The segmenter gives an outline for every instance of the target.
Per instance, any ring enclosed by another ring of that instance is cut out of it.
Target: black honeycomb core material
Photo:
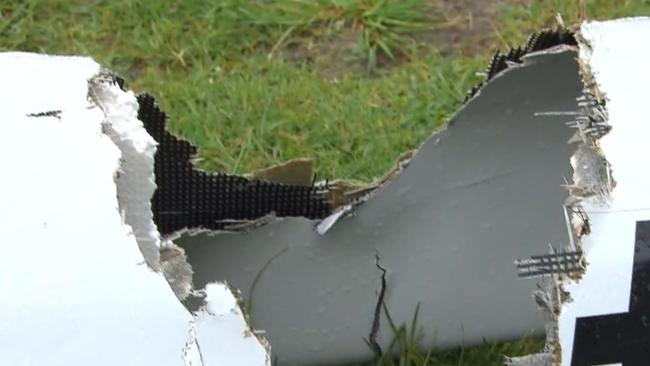
[[[278,216],[296,216],[314,219],[326,217],[332,211],[330,206],[322,194],[314,187],[284,185],[259,180],[251,181],[244,177],[196,170],[191,161],[198,150],[188,142],[174,136],[165,129],[166,115],[156,104],[153,97],[147,94],[137,96],[139,106],[138,117],[143,123],[146,130],[159,144],[155,157],[154,170],[157,188],[152,199],[152,209],[154,220],[162,236],[184,228],[224,229],[228,224],[227,220],[253,220],[272,213]]]
[[[547,49],[561,45],[577,46],[577,42],[575,38],[574,33],[566,29],[560,29],[558,30],[546,30],[531,34],[525,45],[512,49],[507,53],[503,54],[497,51],[491,60],[485,72],[486,76],[485,81],[473,87],[468,93],[465,98],[466,101],[475,95],[481,88],[484,85],[500,72],[508,68],[508,63],[521,63],[523,56],[530,53]]]

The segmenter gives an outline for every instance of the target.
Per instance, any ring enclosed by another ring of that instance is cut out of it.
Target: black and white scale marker
[[[648,100],[650,49],[644,41],[650,37],[650,17],[583,24],[579,32],[586,42],[580,42],[580,58],[588,66],[606,100],[611,131],[599,141],[599,146],[610,166],[615,184],[607,202],[585,201],[582,205],[590,221],[591,233],[582,239],[582,250],[587,264],[585,273],[579,281],[564,282],[564,287],[570,294],[571,300],[563,304],[558,322],[563,366],[593,366],[610,365],[639,366],[650,365],[650,173],[646,162],[650,152],[650,116],[647,112]]]
[[[650,221],[637,221],[635,229],[635,238],[634,259],[628,312],[622,313],[581,317],[576,320],[571,365],[588,365],[601,364],[605,362],[627,365],[641,365],[650,359],[650,295]]]

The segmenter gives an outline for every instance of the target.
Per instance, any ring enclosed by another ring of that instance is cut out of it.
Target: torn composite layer
[[[253,325],[264,330],[280,362],[285,365],[326,364],[368,358],[373,354],[364,341],[371,332],[382,272],[374,265],[376,253],[387,272],[386,304],[396,322],[410,322],[418,302],[420,306],[419,320],[426,332],[422,345],[444,347],[476,344],[485,339],[510,339],[543,327],[543,319],[529,300],[534,284],[518,279],[512,260],[546,250],[548,244],[567,244],[567,232],[561,209],[568,196],[563,185],[570,173],[569,158],[576,148],[567,144],[573,131],[565,125],[566,116],[533,116],[538,111],[571,110],[582,88],[574,52],[564,46],[526,57],[523,66],[510,68],[485,85],[454,118],[448,129],[430,138],[402,172],[378,190],[350,216],[343,217],[322,236],[314,230],[319,221],[302,218],[276,219],[264,226],[242,233],[203,234],[181,238],[175,242],[184,247],[195,272],[195,286],[222,279],[240,290],[252,306]],[[392,335],[384,317],[376,340],[384,349]]]
[[[89,97],[105,113],[105,120],[102,125],[103,131],[113,142],[120,149],[122,157],[119,168],[115,175],[115,181],[119,208],[123,216],[123,220],[131,226],[133,234],[148,265],[156,271],[160,269],[160,237],[153,219],[151,208],[151,197],[156,187],[154,181],[153,169],[154,165],[154,155],[156,151],[156,141],[150,136],[137,119],[138,104],[132,93],[126,93],[118,87],[113,87],[114,79],[109,73],[93,77],[89,86]]]
[[[212,309],[232,305],[235,297],[222,285],[208,285],[208,305],[194,317],[180,303],[161,274],[153,270],[157,257],[146,258],[154,263],[150,269],[137,243],[138,235],[156,235],[147,208],[139,204],[148,201],[153,184],[147,165],[135,166],[131,164],[152,160],[150,142],[136,117],[137,105],[134,94],[124,92],[100,76],[100,67],[89,58],[48,56],[20,53],[1,53],[0,58],[0,98],[3,102],[1,123],[5,132],[0,146],[3,168],[12,173],[2,179],[0,221],[3,238],[0,245],[5,261],[0,270],[0,365],[170,365],[179,366],[242,365],[244,360],[255,366],[269,364],[265,349],[255,338],[242,332],[246,327],[240,314],[232,311],[215,313]],[[121,205],[117,195],[130,195],[136,206]],[[142,179],[136,182],[125,177],[121,186],[119,176],[131,174]],[[201,357],[203,352],[210,353],[210,358]]]
[[[196,335],[202,345],[200,349],[203,365],[228,366],[245,366],[270,365],[269,359],[264,347],[260,347],[260,341],[246,324],[244,315],[236,299],[225,284],[219,283],[209,283],[205,289],[207,306],[197,314]],[[238,339],[237,343],[232,341]]]
[[[599,140],[597,145],[611,167],[616,184],[612,187],[607,200],[585,197],[579,201],[589,219],[590,234],[584,236],[581,245],[588,264],[584,275],[578,280],[565,279],[562,283],[572,298],[571,302],[563,304],[558,322],[561,348],[561,365],[568,366],[613,364],[628,366],[647,365],[650,358],[650,304],[650,291],[648,284],[650,277],[649,245],[650,231],[650,197],[647,193],[650,182],[650,175],[644,164],[646,157],[650,155],[650,145],[647,141],[650,131],[650,125],[647,121],[647,87],[650,83],[650,77],[647,71],[650,50],[644,41],[650,37],[650,18],[636,18],[602,22],[583,23],[579,31],[584,41],[580,45],[580,58],[595,81],[593,88],[607,103],[608,124],[612,129]]]

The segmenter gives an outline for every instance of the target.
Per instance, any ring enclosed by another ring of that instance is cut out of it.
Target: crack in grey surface
[[[275,258],[255,287],[255,312],[252,317],[252,326],[265,331],[274,353],[283,365],[331,364],[372,358],[373,352],[362,339],[368,336],[368,304],[376,301],[377,268],[373,259],[376,252],[381,253],[382,266],[391,270],[391,287],[384,300],[397,324],[406,323],[413,317],[413,305],[420,303],[420,321],[424,330],[423,347],[453,347],[463,342],[466,347],[488,340],[513,339],[531,331],[543,332],[544,318],[530,298],[535,282],[518,280],[513,261],[547,249],[548,242],[561,246],[569,242],[563,211],[567,196],[563,178],[572,174],[569,160],[576,148],[566,143],[575,132],[565,125],[565,116],[534,117],[535,112],[547,110],[570,110],[582,89],[574,52],[565,50],[557,53],[536,55],[527,59],[526,65],[509,70],[492,80],[453,117],[453,125],[429,139],[412,159],[407,167],[344,220],[340,220],[322,236],[313,230],[318,221],[301,218],[271,219],[267,225],[246,232],[182,237],[175,242],[184,248],[195,271],[194,283],[199,288],[207,283],[222,280],[241,290],[245,299],[261,267],[285,246],[292,249]],[[385,348],[390,340],[390,334],[377,334],[377,343]],[[383,317],[379,326],[388,326]]]
[[[377,301],[375,307],[373,320],[371,330],[368,337],[369,343],[375,351],[377,357],[381,357],[383,354],[382,348],[377,341],[377,336],[380,328],[380,324],[381,308],[384,303],[384,299],[386,288],[386,269],[380,265],[380,260],[379,255],[377,252],[375,255],[375,266],[381,271],[380,282],[381,286],[378,295]]]
[[[269,259],[261,268],[255,277],[251,285],[249,292],[248,300],[246,306],[246,314],[247,318],[252,317],[253,303],[253,296],[255,288],[259,280],[264,272],[271,264],[275,259],[287,251],[290,247],[285,247],[271,257]]]
[[[460,189],[471,188],[483,184],[487,184],[493,182],[498,179],[506,177],[514,173],[514,170],[510,170],[512,171],[488,175],[490,176],[480,178],[473,181],[460,183],[451,188],[454,189]]]

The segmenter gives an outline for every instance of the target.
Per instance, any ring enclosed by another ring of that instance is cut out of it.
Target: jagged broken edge
[[[154,171],[157,188],[152,199],[152,211],[161,235],[167,235],[185,229],[202,228],[212,230],[228,229],[233,223],[254,221],[271,214],[280,217],[293,216],[314,219],[324,218],[331,213],[332,209],[322,189],[313,186],[309,187],[274,183],[258,179],[250,180],[244,177],[222,173],[207,172],[198,169],[191,163],[197,152],[197,148],[187,141],[173,135],[166,127],[167,115],[160,109],[150,94],[137,95],[139,106],[138,117],[143,123],[146,130],[159,144],[155,159]],[[119,78],[116,82],[123,88],[124,81]]]
[[[498,51],[494,54],[485,71],[485,79],[477,85],[470,89],[465,97],[461,107],[478,94],[483,87],[503,71],[514,65],[522,64],[526,55],[563,45],[570,46],[577,46],[577,41],[574,32],[566,28],[560,28],[556,29],[547,29],[531,34],[524,45],[514,48],[503,54]],[[366,189],[366,193],[355,197],[347,203],[348,205],[342,209],[351,211],[351,208],[368,200],[377,190],[390,181],[396,176],[408,165],[411,158],[416,154],[418,149],[407,152],[408,156],[400,157],[397,162],[392,173],[384,176],[379,184],[372,185],[371,189]],[[453,118],[448,124],[453,124]]]
[[[281,217],[304,217],[310,219],[323,219],[334,212],[334,205],[327,195],[328,187],[283,185],[262,180],[250,180],[241,176],[201,171],[191,163],[197,152],[196,147],[187,141],[173,135],[166,128],[167,115],[160,108],[150,94],[142,94],[137,97],[139,105],[138,117],[144,124],[146,130],[159,144],[155,159],[155,177],[157,188],[152,199],[152,209],[155,222],[162,236],[188,229],[222,230],[232,228],[234,224],[253,222],[269,215]],[[522,63],[524,55],[560,45],[577,45],[573,32],[566,29],[540,31],[531,35],[525,45],[511,50],[507,54],[496,53],[487,67],[485,81],[470,90],[465,100],[469,100],[488,82],[512,64]],[[381,186],[392,179],[388,179],[347,203],[356,205],[366,201]],[[115,81],[123,90],[125,86],[124,79],[115,76]],[[391,178],[400,173],[400,168]]]
[[[210,313],[207,309],[208,303],[206,299],[207,295],[205,289],[195,290],[192,281],[193,271],[183,249],[175,244],[168,238],[161,240],[158,260],[163,274],[179,300],[193,316],[190,331],[191,335],[183,350],[183,358],[188,365],[193,363],[187,360],[189,349],[195,347],[203,363],[196,334],[197,318]],[[271,365],[271,345],[264,336],[264,332],[254,329],[246,315],[244,302],[239,291],[226,283],[222,283],[234,298],[238,309],[242,316],[245,326],[244,337],[255,337],[266,352],[266,365]],[[196,154],[196,149],[190,143],[175,137],[165,130],[165,115],[155,104],[152,97],[147,95],[156,111],[159,118],[148,122],[167,135],[167,138],[178,145],[185,145],[184,149]],[[125,80],[105,69],[99,75],[89,82],[90,85],[105,83],[112,83],[116,85],[124,92],[128,92],[125,86]],[[147,127],[147,121],[141,118],[142,104],[139,99],[142,95],[135,98],[138,103],[138,119],[143,123],[143,127],[159,145],[156,153],[160,151],[161,145],[160,140],[155,137]],[[155,220],[155,212],[153,208],[154,201],[152,196],[152,212]],[[159,159],[154,159],[154,172],[157,168],[156,163]],[[191,165],[190,159],[184,161]],[[199,171],[199,173],[210,174],[203,172]]]
[[[485,71],[485,80],[477,85],[470,89],[465,98],[464,103],[476,95],[484,85],[485,85],[497,75],[508,68],[513,64],[522,64],[524,56],[531,53],[541,51],[561,45],[573,46],[577,46],[577,42],[574,34],[571,30],[564,28],[554,29],[550,29],[544,30],[531,34],[524,45],[514,48],[505,53],[496,52],[489,63]]]
[[[159,108],[151,95],[142,94],[137,97],[139,105],[138,117],[143,123],[146,130],[159,144],[155,159],[155,177],[157,188],[152,199],[152,209],[155,221],[162,235],[170,234],[185,229],[203,228],[213,230],[222,230],[232,226],[232,221],[253,221],[270,214],[281,216],[298,216],[313,219],[322,219],[332,213],[332,207],[321,187],[290,186],[258,180],[252,181],[244,177],[219,173],[204,172],[194,167],[191,160],[197,153],[197,148],[187,141],[172,135],[166,128],[167,115]],[[526,55],[563,45],[578,46],[574,32],[562,28],[555,30],[546,30],[532,34],[525,45],[514,48],[504,54],[497,52],[490,61],[485,73],[485,80],[470,90],[465,99],[463,105],[480,92],[481,88],[508,68],[523,63]],[[554,288],[553,297],[547,303],[561,304],[564,295],[560,288]],[[355,199],[356,204],[366,201],[378,186],[367,194]],[[116,77],[115,81],[123,90],[125,83],[123,79]],[[555,344],[558,340],[549,338],[549,342]],[[547,333],[557,334],[547,328]],[[542,354],[543,359],[547,359],[548,354]],[[560,281],[550,281],[556,285]]]
[[[521,357],[507,358],[506,366],[556,366],[562,363],[562,355],[559,335],[558,320],[563,304],[571,301],[571,295],[563,288],[566,281],[578,281],[584,275],[588,264],[583,257],[582,242],[591,232],[589,217],[582,207],[582,203],[591,200],[606,202],[615,185],[610,166],[599,146],[599,140],[611,130],[608,118],[605,95],[600,91],[588,64],[578,57],[579,72],[583,83],[582,95],[577,98],[577,113],[572,121],[567,122],[567,126],[576,129],[576,134],[569,142],[578,142],[578,147],[570,159],[573,170],[573,184],[566,184],[569,196],[565,204],[566,219],[569,230],[569,238],[568,253],[574,254],[575,261],[569,266],[551,266],[547,272],[539,274],[544,278],[544,287],[539,286],[533,297],[547,319],[546,328],[546,343],[543,352]],[[572,35],[577,44],[581,47],[591,48],[588,42],[577,32]],[[551,247],[551,253],[548,257],[557,255],[556,249]]]
[[[512,49],[504,54],[497,51],[489,63],[485,73],[485,80],[469,90],[460,108],[481,91],[481,88],[502,72],[512,66],[522,64],[526,55],[563,45],[568,46],[578,46],[573,31],[566,28],[544,30],[531,34],[524,45]],[[397,161],[393,168],[376,182],[359,189],[359,194],[352,194],[344,204],[336,205],[337,212],[332,214],[331,221],[326,223],[327,229],[323,230],[317,229],[322,234],[332,226],[342,217],[351,214],[356,206],[362,204],[368,200],[381,188],[402,172],[408,166],[410,161],[419,149],[405,152]],[[453,125],[453,118],[448,124]]]

